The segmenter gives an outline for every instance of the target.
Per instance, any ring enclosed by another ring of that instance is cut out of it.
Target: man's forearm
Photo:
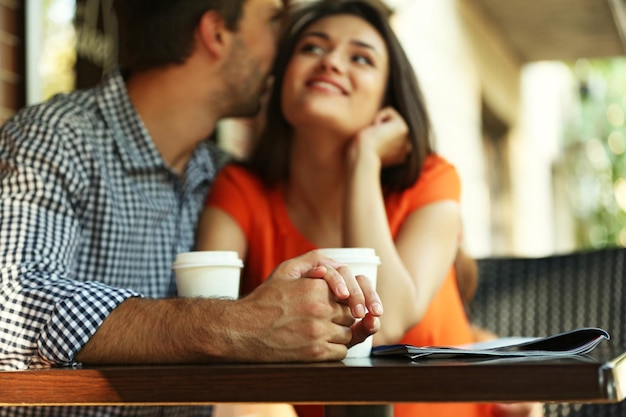
[[[136,298],[129,298],[118,306],[110,315],[90,340],[76,356],[77,361],[88,363],[118,363],[129,364],[206,362],[227,356],[224,350],[230,343],[228,333],[219,319],[233,302],[226,300],[205,300],[177,298],[160,300]]]
[[[310,252],[302,256],[282,263],[264,283],[246,296],[237,300],[208,299],[194,298],[151,299],[129,298],[112,311],[92,337],[75,357],[77,361],[88,363],[144,364],[149,363],[180,363],[226,361],[253,361],[258,362],[339,360],[344,358],[349,344],[361,341],[379,329],[378,318],[363,320],[368,326],[358,329],[354,335],[351,328],[355,321],[349,307],[335,301],[336,294],[331,291],[328,282],[334,282],[333,287],[338,287],[336,279],[342,275],[329,265],[321,268],[325,273],[316,278],[303,278],[322,263],[332,262],[318,253]],[[374,293],[367,297],[382,310],[379,297]]]

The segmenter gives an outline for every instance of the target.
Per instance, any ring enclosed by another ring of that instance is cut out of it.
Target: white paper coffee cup
[[[241,268],[243,264],[236,251],[195,251],[178,254],[172,267],[175,271],[177,290],[178,295],[182,297],[225,297],[237,300],[239,294]]]
[[[378,267],[380,264],[380,258],[375,254],[375,250],[371,248],[324,248],[319,250],[326,256],[349,267],[354,275],[365,275],[372,283],[376,288]],[[363,342],[348,349],[346,358],[355,358],[370,357],[372,346],[372,335]]]

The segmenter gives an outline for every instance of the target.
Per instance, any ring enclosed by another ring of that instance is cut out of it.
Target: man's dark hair
[[[210,10],[214,10],[220,14],[229,30],[236,30],[243,11],[244,3],[248,0],[116,0],[115,5],[118,16],[120,32],[120,65],[126,69],[133,71],[149,69],[170,64],[182,64],[192,51],[195,31],[203,14]]]
[[[258,174],[267,186],[273,186],[288,180],[290,151],[292,138],[292,129],[283,114],[281,102],[282,92],[282,82],[288,65],[298,41],[307,28],[313,23],[326,17],[345,14],[360,17],[373,26],[385,41],[389,56],[389,72],[385,98],[383,105],[393,107],[403,117],[409,128],[409,141],[413,147],[404,164],[384,168],[381,173],[381,182],[386,191],[403,190],[413,185],[421,173],[426,157],[432,152],[430,123],[425,104],[413,69],[388,21],[389,11],[381,7],[381,2],[376,0],[323,0],[305,4],[295,8],[284,29],[273,70],[273,74],[276,80],[268,102],[265,127],[248,161],[248,167]]]

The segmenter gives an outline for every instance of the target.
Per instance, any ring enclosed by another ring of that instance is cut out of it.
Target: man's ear
[[[224,20],[217,12],[212,10],[204,13],[202,16],[198,25],[198,33],[200,42],[208,52],[216,58],[221,58],[227,49],[230,38],[231,32],[226,28]]]

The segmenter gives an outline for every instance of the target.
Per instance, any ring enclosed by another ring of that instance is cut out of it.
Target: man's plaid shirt
[[[222,155],[207,142],[198,146],[183,176],[176,175],[164,162],[129,100],[121,72],[114,72],[97,88],[55,97],[49,102],[22,110],[0,129],[0,370],[6,370],[73,365],[75,356],[113,309],[128,297],[138,296],[156,298],[174,296],[176,292],[171,265],[177,253],[192,249],[198,216]],[[154,415],[151,409],[92,408],[75,410],[74,415]],[[69,415],[70,409],[0,409],[0,415]]]

